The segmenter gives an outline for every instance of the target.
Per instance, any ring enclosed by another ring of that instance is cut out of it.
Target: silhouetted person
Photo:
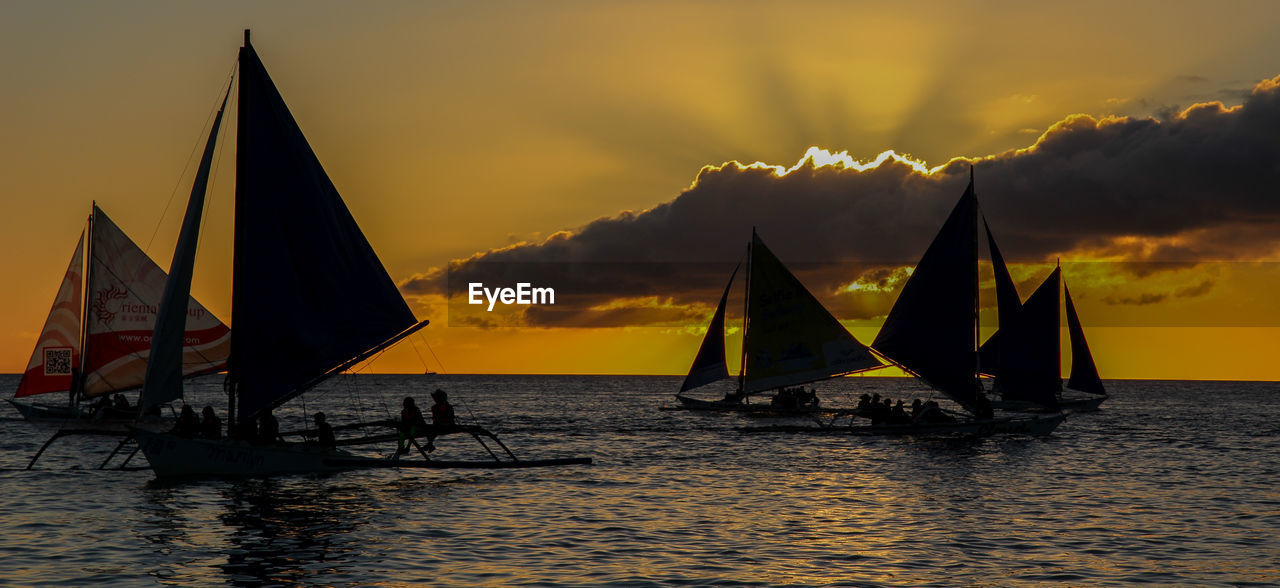
[[[397,426],[399,433],[397,455],[407,453],[407,446],[418,434],[426,429],[425,419],[412,397],[404,397],[403,406]]]
[[[978,393],[975,397],[973,402],[975,415],[980,419],[989,419],[993,418],[994,414],[993,408],[989,400],[984,394]]]
[[[428,436],[427,451],[434,451],[434,438],[439,435],[451,431],[457,427],[454,409],[447,399],[447,393],[441,389],[437,389],[431,395],[434,401],[431,408],[432,418],[432,425]]]
[[[221,439],[222,424],[221,420],[216,414],[212,406],[206,405],[202,411],[202,418],[200,422],[199,429],[200,436],[207,439]]]
[[[116,393],[113,398],[113,407],[116,409],[127,412],[131,410],[132,408],[127,398],[122,394]]]
[[[327,423],[325,414],[322,412],[317,412],[314,416],[314,420],[317,432],[317,443],[322,447],[330,448],[336,446],[336,440],[331,426]]]
[[[184,405],[174,426],[170,432],[183,437],[195,437],[199,432],[199,423],[195,413],[190,405]]]
[[[911,422],[905,410],[903,401],[899,399],[892,409],[890,419],[893,424],[905,424]]]
[[[258,443],[264,445],[277,443],[280,439],[279,430],[279,423],[270,410],[265,410],[259,417],[257,435]]]

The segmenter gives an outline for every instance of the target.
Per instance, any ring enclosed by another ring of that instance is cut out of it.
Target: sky
[[[167,267],[199,148],[230,77],[245,28],[319,158],[414,311],[433,324],[365,369],[385,372],[682,374],[693,359],[705,324],[753,229],[861,341],[869,343],[904,278],[963,189],[972,162],[981,206],[1025,297],[1060,260],[1104,378],[1279,379],[1280,315],[1273,300],[1280,258],[1280,173],[1279,4],[1260,2],[1069,2],[922,2],[909,4],[841,2],[280,2],[56,2],[0,3],[0,176],[6,180],[0,235],[9,287],[0,296],[0,373],[22,371],[94,200],[163,267]],[[213,178],[192,293],[214,313],[229,320],[234,142],[226,140]],[[564,282],[555,305],[487,312],[465,303],[464,279],[498,267],[505,278],[537,281],[571,267],[588,268],[593,279]]]

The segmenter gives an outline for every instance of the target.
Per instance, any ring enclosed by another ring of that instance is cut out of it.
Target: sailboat
[[[1064,413],[1015,417],[994,415],[979,378],[978,327],[978,206],[971,167],[969,184],[903,287],[871,347],[874,351],[959,404],[966,412],[950,422],[868,426],[865,431],[916,433],[933,430],[971,434],[1010,433],[1049,434],[1065,417]],[[1011,385],[1020,385],[1037,377],[1040,373],[1028,368],[1026,375],[1010,368]],[[1042,361],[1033,351],[1026,351],[1029,361]],[[1011,331],[1001,336],[1011,339],[1021,331]],[[1053,321],[1057,321],[1055,293]]]
[[[995,278],[998,314],[1000,327],[979,349],[980,372],[993,378],[993,390],[999,397],[992,405],[1005,410],[1055,411],[1061,409],[1080,411],[1096,410],[1108,396],[1100,379],[1069,292],[1061,278],[1061,267],[1055,268],[1026,301],[1021,302],[990,228],[984,220]],[[1065,295],[1072,355],[1072,377],[1068,380],[1066,388],[1084,393],[1065,396],[1061,376],[1060,350],[1059,289]]]
[[[140,416],[136,405],[118,406],[111,397],[142,387],[158,308],[167,276],[95,203],[74,251],[32,355],[10,403],[28,420],[103,422],[133,421]],[[230,331],[220,320],[196,300],[188,296],[174,307],[187,317],[179,350],[180,379],[223,371],[230,347]],[[67,402],[54,404],[20,401],[59,393],[66,394]]]
[[[302,133],[252,45],[246,29],[238,60],[238,113],[232,290],[232,330],[227,376],[229,437],[238,437],[241,426],[396,343],[429,323],[416,319],[347,208]],[[416,467],[516,468],[590,463],[590,458],[519,460],[494,435],[477,426],[459,426],[439,433],[469,433],[494,459],[478,461],[436,461],[421,450],[422,460],[359,456],[338,448],[396,440],[395,433],[337,440],[335,448],[305,443],[255,443],[240,439],[212,439],[136,430],[137,442],[157,477],[192,476],[243,476],[340,471],[359,468]],[[183,316],[171,306],[184,297],[192,276],[203,192],[193,188],[157,321],[143,395],[148,403],[178,394],[176,348],[180,344]],[[222,113],[220,108],[207,142],[204,161],[211,159]],[[383,421],[335,426],[336,431],[395,425]],[[487,437],[506,451],[504,461],[484,443]]]
[[[880,361],[838,322],[769,249],[754,230],[748,246],[742,356],[736,389],[723,399],[703,400],[684,395],[690,390],[729,378],[724,346],[724,321],[729,292],[738,269],[734,269],[716,308],[698,352],[676,398],[683,409],[779,413],[801,413],[828,412],[806,393],[791,393],[803,384],[883,367]],[[771,403],[750,404],[749,397],[773,390],[778,391]]]

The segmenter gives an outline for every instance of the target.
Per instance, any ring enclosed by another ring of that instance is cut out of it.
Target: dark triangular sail
[[[997,330],[979,347],[978,354],[979,374],[990,376],[995,376],[999,374],[1000,353],[1000,349],[1002,334],[1002,330]]]
[[[987,237],[989,250],[994,274],[999,328],[1003,330],[1012,325],[1021,306],[1020,298],[1003,257],[984,216],[982,220]],[[985,375],[998,375],[1000,359],[1000,332],[998,331],[979,347],[979,371]]]
[[[751,394],[775,388],[819,380],[880,366],[880,362],[838,322],[764,244],[753,232],[748,284],[747,325],[744,337],[744,371],[742,381],[743,393]]]
[[[727,301],[731,286],[740,266],[734,269],[719,302],[694,361],[680,389],[682,392],[731,377],[726,364],[724,341],[724,324]]]
[[[1004,400],[1029,402],[1055,410],[1058,404],[1058,394],[1061,389],[1059,296],[1060,270],[1055,268],[1048,278],[1039,286],[1017,313],[1016,321],[1007,328],[1002,328],[999,376],[995,380]]]
[[[1099,395],[1107,395],[1106,391],[1101,380],[1084,334],[1071,296],[1064,282],[1063,288],[1065,296],[1069,336],[1072,350],[1072,360],[1071,371],[1067,386],[1069,388]]]
[[[187,323],[188,307],[201,219],[216,141],[230,89],[229,87],[213,122],[192,188],[179,237],[156,315],[156,320],[138,408],[144,411],[151,406],[179,398],[183,396],[183,352]]]
[[[872,347],[963,405],[970,406],[975,398],[978,383],[976,379],[976,340],[978,289],[977,268],[978,255],[977,224],[978,205],[971,178],[967,188],[915,268],[887,317]]]
[[[299,394],[319,378],[414,326],[415,318],[327,176],[245,34],[245,45],[240,52],[234,270],[232,354],[229,367],[239,395],[238,416],[243,420]]]

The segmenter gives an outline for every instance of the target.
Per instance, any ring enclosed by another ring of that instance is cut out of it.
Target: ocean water
[[[594,465],[543,469],[476,471],[364,471],[332,475],[160,483],[147,471],[96,470],[116,442],[106,438],[64,438],[52,445],[31,472],[21,469],[54,429],[7,418],[0,426],[0,585],[160,584],[657,586],[686,585],[804,586],[921,585],[1008,586],[1045,584],[1280,585],[1280,383],[1110,381],[1112,397],[1099,412],[1071,416],[1051,437],[944,440],[741,432],[760,421],[743,415],[659,411],[681,379],[665,377],[498,376],[343,376],[279,411],[283,429],[295,428],[312,412],[323,409],[334,423],[393,416],[404,395],[415,395],[425,407],[430,389],[449,389],[460,418],[490,428],[522,458],[592,456]],[[865,390],[908,400],[924,392],[903,379],[847,378],[818,385],[827,404],[846,404]],[[188,398],[221,407],[220,381],[198,381]],[[448,436],[438,443],[441,456],[466,457],[471,440]],[[0,375],[0,389],[13,390],[17,378]]]

